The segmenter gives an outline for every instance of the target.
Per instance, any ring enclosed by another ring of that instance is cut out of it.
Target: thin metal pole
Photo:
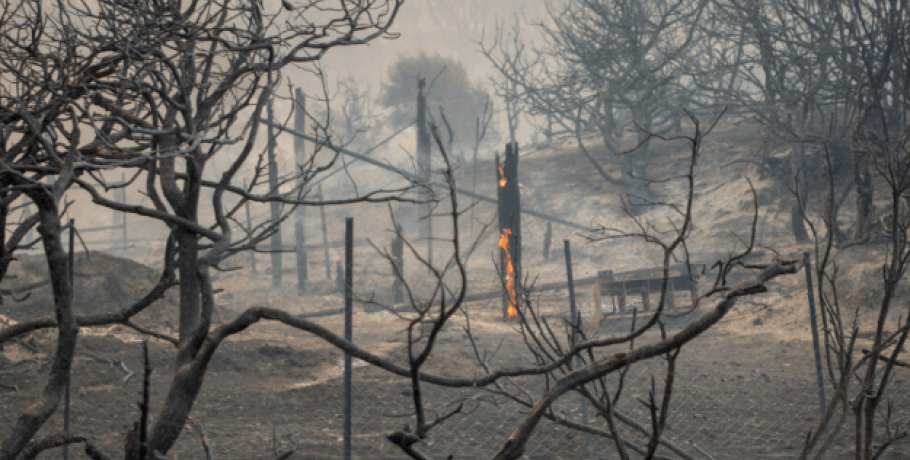
[[[148,344],[148,339],[144,339],[142,345],[144,370],[143,380],[142,399],[140,406],[140,425],[139,429],[140,445],[139,451],[140,453],[139,460],[149,460],[148,450],[148,417],[150,406],[150,381],[152,370],[149,359]]]
[[[71,289],[70,304],[73,309],[75,295],[74,276],[74,240],[75,233],[74,218],[69,219],[69,254],[67,262],[68,266],[68,272]],[[71,368],[66,377],[65,383],[64,404],[64,418],[63,422],[64,426],[64,437],[69,437],[70,432],[71,380]],[[64,444],[62,456],[63,460],[68,460],[68,444]]]
[[[127,212],[121,212],[122,238],[122,243],[124,248],[126,248],[128,244],[127,216]],[[125,185],[123,185],[120,191],[119,195],[121,204],[126,204],[126,190]],[[125,173],[121,173],[121,184],[125,184],[126,184]]]
[[[552,222],[547,222],[547,226],[544,238],[542,254],[545,260],[548,261],[550,253],[552,238]]]
[[[347,217],[345,224],[345,279],[344,302],[345,311],[344,316],[344,333],[346,341],[352,341],[353,326],[352,321],[352,307],[353,257],[353,218]],[[345,353],[344,361],[343,416],[343,437],[344,451],[343,456],[344,460],[350,460],[352,455],[351,442],[352,432],[351,428],[352,402],[352,377],[351,372],[352,360],[350,354]]]
[[[568,240],[564,240],[564,250],[569,293],[571,322],[577,327],[579,322],[576,307],[575,290],[572,267],[570,242]],[[573,343],[577,341],[577,330],[573,330]]]
[[[118,228],[122,223],[122,212],[118,211],[112,211],[111,220],[111,239],[113,240],[115,237],[115,233]],[[119,203],[120,201],[120,189],[114,189],[113,192],[114,196],[114,200]]]
[[[578,340],[578,332],[577,328],[581,325],[580,316],[577,311],[576,302],[574,277],[572,267],[570,240],[564,240],[564,249],[570,305],[570,315],[573,326],[572,340],[573,346]],[[588,453],[588,458],[593,458],[593,442],[590,433],[585,433]],[[588,405],[586,401],[582,400],[581,404],[583,424],[587,425],[588,421]],[[583,364],[582,358],[577,356],[577,363],[579,366]]]
[[[819,340],[812,280],[810,254],[807,250],[804,254],[804,266],[810,312],[810,322],[813,340],[814,355],[815,359],[818,390],[820,415],[823,417],[826,411],[826,401]]]

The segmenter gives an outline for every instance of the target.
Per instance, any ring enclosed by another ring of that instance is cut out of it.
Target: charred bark
[[[14,460],[33,438],[38,431],[56,410],[61,399],[69,376],[76,345],[78,330],[72,306],[72,286],[69,275],[66,250],[62,240],[57,203],[53,193],[42,185],[32,183],[23,177],[11,172],[3,172],[0,176],[9,181],[21,183],[29,188],[28,194],[36,206],[39,219],[38,231],[42,239],[52,288],[58,332],[56,348],[47,383],[40,397],[20,415],[16,425],[0,447],[0,460]]]

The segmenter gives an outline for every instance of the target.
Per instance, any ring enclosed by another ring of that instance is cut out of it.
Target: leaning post
[[[822,418],[826,411],[826,401],[821,357],[815,304],[811,271],[810,253],[808,251],[804,253],[804,267],[806,278],[807,294],[810,312],[810,327],[812,332],[814,353],[817,380],[819,404],[819,408]]]

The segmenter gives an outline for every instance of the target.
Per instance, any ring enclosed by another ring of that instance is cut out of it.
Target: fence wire
[[[684,347],[673,374],[674,388],[660,455],[678,458],[677,450],[692,458],[735,459],[793,455],[819,420],[819,411],[810,335],[785,341],[774,335],[753,335],[744,338],[720,329],[706,334]],[[263,390],[258,396],[265,410],[292,407],[291,414],[271,421],[249,416],[230,399],[200,401],[197,410],[208,420],[207,435],[221,458],[231,458],[229,447],[238,440],[260,444],[262,451],[295,446],[304,458],[340,458],[342,429],[342,368],[338,366],[322,381],[277,392]],[[490,458],[530,408],[490,389],[472,388],[455,389],[423,383],[424,399],[431,418],[462,406],[464,411],[431,430],[431,436],[419,444],[432,458],[475,459]],[[403,459],[403,455],[385,436],[407,425],[414,426],[410,381],[355,361],[353,372],[353,452],[357,459]],[[550,413],[556,420],[542,420],[527,446],[526,459],[538,460],[615,458],[615,442],[604,434],[610,432],[606,421],[577,392],[558,399]],[[466,307],[478,320],[477,334],[482,350],[511,349],[491,363],[504,366],[515,363],[516,355],[525,354],[514,324],[500,321],[502,286],[492,269],[480,270],[475,266],[490,265],[490,254],[479,253],[471,263],[471,293],[494,293],[491,297],[469,302]],[[646,445],[651,415],[644,404],[652,388],[660,396],[666,383],[667,361],[659,358],[630,366],[623,377],[623,396],[616,405],[618,434],[634,446]],[[587,334],[605,336],[628,332],[636,315],[639,322],[646,313],[641,298],[629,292],[625,311],[616,308],[611,298],[602,298],[603,308],[598,310],[590,283],[577,286],[577,307]],[[74,369],[74,388],[111,389],[123,383],[138,366],[113,360],[96,353],[82,354]],[[561,333],[569,316],[567,287],[531,290],[531,305]],[[555,248],[547,261],[539,254],[525,259],[534,269],[525,273],[528,283],[537,287],[565,282],[565,266]],[[906,391],[910,370],[898,367],[889,396],[892,422],[907,427],[910,423],[910,399]],[[544,376],[518,378],[503,384],[505,388],[531,402],[543,396],[553,383]],[[94,412],[117,414],[122,410],[74,391],[73,422],[78,427]],[[459,323],[442,332],[439,351],[471,358],[475,355]],[[358,257],[358,278],[377,277],[376,291],[392,285],[389,268],[379,258]],[[175,451],[183,458],[202,458],[194,434],[183,435]],[[577,280],[596,274],[597,261],[578,257]],[[481,371],[460,361],[441,372],[462,376]],[[670,332],[678,330],[699,311],[666,322]],[[682,312],[691,304],[688,292],[676,292],[677,311]],[[25,363],[36,380],[48,363],[41,360]],[[845,428],[837,445],[846,449],[852,441],[852,429]],[[2,418],[11,424],[16,404],[3,405]],[[325,304],[311,308],[307,313],[333,312],[338,305]],[[425,276],[426,269],[410,265],[406,268],[411,277]],[[621,385],[616,375],[606,378],[607,387],[613,392]],[[659,339],[656,332],[649,332],[635,344],[639,345]],[[1,390],[17,385],[0,374]],[[135,414],[113,415],[127,425]],[[320,251],[312,251],[311,263],[320,266]],[[910,449],[907,440],[894,446],[902,453]],[[365,313],[358,309],[357,314],[385,318],[383,312]],[[334,289],[329,283],[312,288],[319,292]],[[123,335],[123,341],[138,341],[138,335]],[[314,408],[298,401],[323,401]],[[589,427],[592,434],[566,425]],[[59,413],[50,423],[59,426]],[[106,330],[82,334],[111,334]]]
[[[676,366],[671,404],[659,454],[679,459],[679,451],[692,458],[736,459],[798,454],[809,432],[815,428],[820,415],[810,333],[783,341],[778,335],[751,335],[742,340],[729,330],[710,331],[684,347]],[[461,403],[465,411],[433,429],[420,448],[434,458],[475,459],[490,458],[530,408],[487,388],[458,389],[422,384],[429,416],[446,414]],[[365,366],[354,368],[354,452],[358,458],[404,458],[384,436],[407,425],[414,426],[410,382]],[[525,450],[529,459],[615,459],[615,442],[610,438],[608,424],[582,396],[572,392],[556,401],[550,413],[558,420],[543,420]],[[667,376],[667,360],[659,358],[630,366],[623,377],[624,394],[616,407],[618,434],[632,445],[645,447],[651,427],[651,414],[645,404],[651,389],[661,396]],[[601,336],[627,333],[637,315],[639,322],[644,315],[642,301],[630,292],[625,312],[614,308],[605,298],[603,311],[597,310],[591,284],[577,288],[577,305],[587,333]],[[534,291],[531,297],[536,310],[560,333],[569,317],[567,288]],[[910,425],[910,398],[902,387],[910,378],[908,369],[897,369],[891,393],[891,421],[900,427]],[[522,347],[511,322],[475,331],[484,347]],[[515,378],[504,386],[532,402],[545,394],[553,382],[544,376]],[[474,354],[463,331],[457,326],[442,332],[439,349],[458,348],[465,357]],[[471,302],[467,307],[475,315],[494,322],[501,312],[502,298],[497,297]],[[704,310],[666,321],[669,334],[678,330]],[[686,312],[692,300],[688,292],[675,292],[676,314]],[[556,267],[538,274],[537,284],[548,284],[565,275]],[[477,292],[496,292],[502,285],[488,277],[486,282],[474,279]],[[835,447],[848,449],[853,437],[848,423]],[[340,427],[329,418],[296,420],[293,425],[310,423]],[[647,333],[636,345],[660,339],[656,331]],[[605,379],[612,392],[620,386],[617,375]],[[503,345],[494,337],[498,333],[514,335]],[[451,371],[460,375],[476,370],[462,368]],[[309,388],[305,391],[338,391],[335,385],[331,389]],[[910,445],[903,440],[895,448],[906,450]],[[499,364],[516,363],[507,356]],[[589,427],[591,435],[578,427]]]

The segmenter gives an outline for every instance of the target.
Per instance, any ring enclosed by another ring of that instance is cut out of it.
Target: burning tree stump
[[[503,319],[517,320],[517,308],[521,293],[521,230],[520,207],[520,193],[518,181],[518,147],[516,143],[506,144],[504,157],[501,163],[498,153],[496,157],[498,192],[498,216],[500,259],[500,264],[504,286],[503,305]]]

